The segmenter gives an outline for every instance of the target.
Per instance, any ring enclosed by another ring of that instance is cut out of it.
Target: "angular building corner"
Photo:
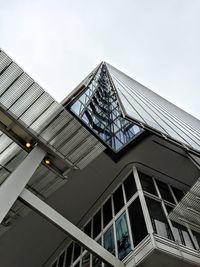
[[[36,82],[4,52],[0,50],[0,203],[1,207],[0,212],[1,223],[0,228],[0,264],[5,267],[19,266],[40,267],[104,267],[109,266],[120,267],[183,266],[200,266],[200,121],[118,70],[106,62],[101,63],[59,104]]]

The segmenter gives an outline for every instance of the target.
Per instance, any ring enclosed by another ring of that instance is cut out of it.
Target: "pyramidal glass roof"
[[[200,152],[200,121],[196,118],[184,111],[149,89],[136,81],[122,72],[110,65],[111,64],[106,63],[107,68],[112,80],[118,95],[119,101],[124,112],[125,117],[134,122],[137,122],[147,128],[155,132],[160,133],[166,137],[177,141],[186,146]]]

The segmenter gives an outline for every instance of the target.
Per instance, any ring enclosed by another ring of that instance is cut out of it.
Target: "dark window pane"
[[[71,264],[72,255],[73,243],[71,243],[67,249],[66,261],[65,266],[65,267],[69,267]]]
[[[178,242],[193,249],[194,247],[188,231],[187,228],[177,223],[173,222],[172,221],[173,228],[173,232],[175,240],[175,241],[179,241]]]
[[[56,267],[57,265],[57,261],[53,263],[52,267]]]
[[[156,189],[153,182],[152,177],[149,176],[141,172],[138,172],[140,179],[142,187],[143,190],[148,192],[154,195],[157,195]]]
[[[145,223],[143,214],[139,198],[137,198],[129,207],[128,209],[129,213],[130,221],[132,232],[134,246],[137,246],[144,238],[147,234],[146,224]]]
[[[178,202],[179,201],[180,201],[184,195],[184,192],[183,191],[172,186],[171,187],[175,196]]]
[[[121,209],[124,205],[124,201],[123,196],[122,188],[121,186],[114,192],[113,196],[114,204],[114,209],[116,215]]]
[[[158,180],[156,180],[156,182],[158,186],[160,193],[163,199],[168,201],[172,203],[175,203],[170,191],[168,186],[167,184],[162,182]]]
[[[167,210],[168,214],[170,214],[170,213],[173,209],[174,208],[170,206],[165,204],[165,206]]]
[[[109,198],[103,206],[103,222],[104,228],[112,219],[112,207],[111,198]]]
[[[115,255],[115,251],[114,238],[113,226],[111,226],[106,232],[104,235],[104,248],[106,249],[114,255]]]
[[[81,248],[79,244],[75,243],[74,250],[74,254],[73,261],[74,261],[79,257],[81,252]]]
[[[59,258],[58,265],[58,267],[63,267],[64,260],[65,252],[63,252]]]
[[[200,233],[198,233],[194,231],[192,231],[195,241],[195,243],[196,249],[200,249]]]
[[[127,202],[137,191],[137,190],[133,174],[131,173],[126,179],[124,182],[124,186],[126,195]]]
[[[80,262],[79,262],[73,267],[79,267],[80,266]]]
[[[95,238],[101,231],[101,211],[100,209],[94,217],[93,220],[93,238]]]
[[[91,237],[91,220],[84,228],[84,232],[89,236]]]
[[[147,197],[145,197],[147,205],[150,215],[152,222],[153,228],[154,230],[157,234],[167,238],[172,239],[172,235],[166,218],[162,208],[161,203],[157,201]]]
[[[131,250],[131,246],[130,239],[127,222],[126,215],[124,212],[116,221],[116,236],[117,240],[118,254],[119,259],[122,260]]]

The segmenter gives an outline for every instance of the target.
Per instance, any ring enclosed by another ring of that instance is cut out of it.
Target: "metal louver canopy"
[[[104,146],[81,125],[62,105],[58,103],[38,84],[14,62],[12,60],[6,53],[0,50],[0,104],[1,110],[8,114],[14,122],[18,123],[20,125],[34,137],[54,152],[58,156],[65,160],[72,166],[82,169],[92,160],[104,150]]]
[[[189,225],[190,228],[200,233],[200,178],[199,178],[182,199],[176,206],[171,213],[169,217],[173,220],[181,224],[185,225]]]

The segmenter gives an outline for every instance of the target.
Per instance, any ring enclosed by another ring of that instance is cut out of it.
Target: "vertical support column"
[[[45,217],[55,225],[62,230],[67,234],[74,240],[77,242],[93,254],[100,258],[102,261],[114,267],[125,267],[125,265],[117,258],[100,245],[81,230],[69,221],[43,201],[40,199],[35,195],[25,188],[24,189],[20,195],[20,199],[35,210],[37,212]]]
[[[41,148],[37,146],[33,148],[33,149],[21,163],[10,175],[3,183],[0,187],[0,224],[4,218],[26,185],[36,170],[43,159],[46,153],[46,152],[41,149]]]

